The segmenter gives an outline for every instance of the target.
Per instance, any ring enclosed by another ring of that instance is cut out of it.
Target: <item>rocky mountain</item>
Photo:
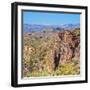
[[[40,25],[32,24],[34,25],[24,24],[23,27],[23,31],[26,32],[37,32],[50,31],[58,31],[69,30],[73,30],[77,28],[80,28],[80,24],[71,24],[57,25]]]
[[[80,29],[77,29],[73,30],[63,30],[61,33],[60,31],[58,32],[48,31],[50,32],[33,32],[32,34],[30,33],[24,33],[24,41],[23,53],[24,51],[23,58],[23,76],[26,77],[32,77],[47,76],[51,76],[68,75],[76,75],[80,74]]]
[[[69,30],[73,30],[77,28],[80,28],[80,24],[63,24],[65,25],[61,25],[60,27],[65,29],[66,31],[66,29]]]

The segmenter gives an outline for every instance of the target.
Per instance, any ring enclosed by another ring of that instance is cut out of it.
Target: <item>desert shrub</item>
[[[53,56],[51,52],[55,49],[61,48],[59,47],[62,45],[59,45],[63,43],[62,42],[60,43],[57,37],[56,39],[56,36],[47,36],[40,38],[36,36],[32,36],[29,38],[24,39],[24,45],[31,46],[33,49],[34,47],[34,49],[30,55],[31,56],[26,57],[29,58],[29,64],[27,61],[26,65],[30,65],[28,66],[33,70],[26,72],[28,73],[24,76],[28,77],[32,77],[47,76],[52,76],[67,75],[76,75],[80,74],[80,67],[79,60],[75,60],[75,58],[69,61],[71,61],[70,63],[66,63],[62,65],[60,63],[56,70],[53,69],[53,65],[52,61],[53,62],[52,60]],[[80,34],[80,31],[78,30],[74,31],[71,32],[73,33],[75,37],[78,36],[79,38]],[[25,59],[24,62],[28,60],[26,59]],[[45,31],[44,33],[46,33]]]
[[[44,70],[40,72],[38,71],[39,72],[35,71],[31,72],[32,73],[29,72],[27,76],[31,77],[35,77],[46,76],[56,76],[69,75],[79,75],[80,73],[80,68],[75,66],[73,65],[75,64],[70,63],[68,64],[61,65],[58,67],[59,68],[55,70],[57,71],[52,71],[51,73],[46,70]]]
[[[77,29],[73,31],[73,34],[76,36],[80,36],[80,30],[77,30]]]
[[[49,73],[46,71],[39,72],[35,71],[31,72],[30,74],[30,72],[26,75],[29,77],[38,77],[45,76],[49,76]]]
[[[69,64],[60,65],[57,70],[56,70],[54,75],[75,75],[80,74],[79,68],[75,67],[76,66],[72,63],[67,63]]]
[[[75,65],[77,65],[79,62],[80,61],[76,59],[72,59],[72,63]]]

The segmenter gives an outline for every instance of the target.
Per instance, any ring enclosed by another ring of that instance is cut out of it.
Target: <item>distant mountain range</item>
[[[24,32],[37,32],[50,31],[56,31],[69,30],[73,30],[77,28],[80,28],[80,24],[71,24],[57,25],[40,25],[34,24],[28,25],[30,24],[24,24],[23,27]]]

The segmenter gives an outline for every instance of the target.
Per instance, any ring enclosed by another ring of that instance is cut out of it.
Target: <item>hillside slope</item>
[[[67,75],[76,75],[80,74],[80,30],[78,29],[74,30],[70,30],[72,31],[65,30],[67,31],[56,32],[50,31],[44,32],[24,33],[24,37],[23,52],[23,77],[33,77],[46,76],[50,76]]]

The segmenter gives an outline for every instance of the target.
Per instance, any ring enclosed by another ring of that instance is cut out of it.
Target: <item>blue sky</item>
[[[55,25],[68,24],[79,24],[80,22],[80,14],[76,14],[64,13],[55,13],[41,12],[35,12],[27,11],[23,11],[23,23],[26,24],[32,24],[45,25]]]

